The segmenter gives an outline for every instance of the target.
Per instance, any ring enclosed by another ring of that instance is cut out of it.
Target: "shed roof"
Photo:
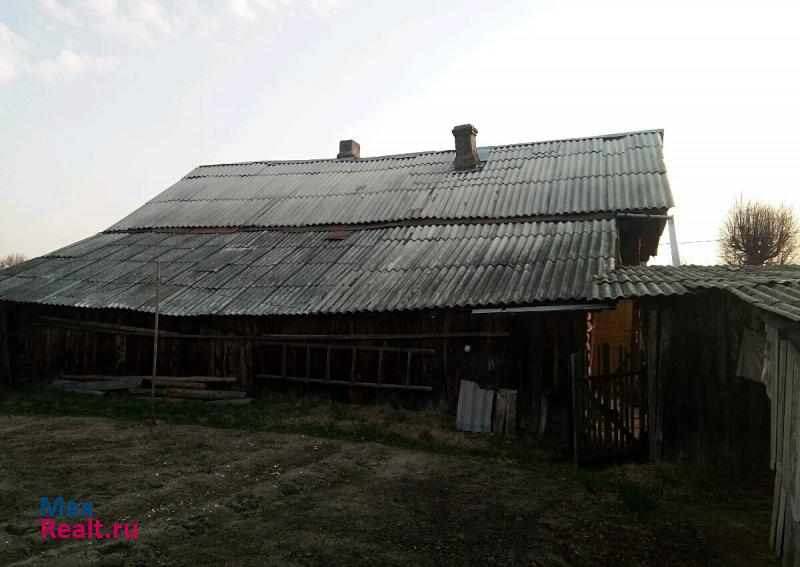
[[[662,154],[663,130],[629,133],[481,148],[482,167],[469,171],[453,170],[454,151],[423,152],[361,159],[325,159],[301,161],[272,161],[200,166],[159,195],[111,227],[113,231],[174,227],[294,227],[343,224],[348,225],[414,220],[497,219],[624,211],[664,210],[674,206]]]
[[[595,276],[595,281],[591,295],[595,299],[616,299],[684,295],[711,289],[725,290],[751,305],[793,321],[800,321],[800,266],[796,265],[780,266],[683,266],[679,267],[663,266],[621,266],[605,274]]]
[[[180,232],[103,233],[0,273],[0,301],[27,302],[78,307],[115,308],[154,311],[154,261],[162,261],[161,312],[168,315],[290,315],[545,303],[586,298],[594,275],[613,268],[616,251],[616,227],[614,219],[588,221],[450,224],[370,229],[332,236],[328,231],[253,230],[228,233]]]

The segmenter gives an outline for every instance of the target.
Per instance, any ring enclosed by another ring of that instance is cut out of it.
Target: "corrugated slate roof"
[[[700,292],[709,289],[724,289],[740,299],[756,307],[794,321],[800,321],[800,265],[785,266],[683,266],[679,267],[661,266],[642,267],[638,266],[621,266],[606,274],[596,276],[591,298],[601,300],[681,295]]]
[[[162,232],[103,233],[0,273],[0,301],[28,302],[79,307],[114,308],[154,311],[154,261],[162,261],[161,312],[168,315],[282,315],[545,303],[586,298],[592,284],[592,276],[614,268],[616,229],[615,220],[593,221],[428,225],[356,230],[342,239],[330,239],[327,231],[298,232],[270,230],[240,231],[230,233]]]
[[[115,225],[110,230],[180,227],[292,227],[341,224],[345,225],[423,219],[505,218],[624,211],[663,210],[674,206],[662,154],[662,131],[657,130],[574,139],[482,148],[481,154],[487,156],[481,168],[474,171],[453,171],[454,151],[428,152],[352,160],[317,160],[286,162],[258,162],[198,167],[172,186]]]

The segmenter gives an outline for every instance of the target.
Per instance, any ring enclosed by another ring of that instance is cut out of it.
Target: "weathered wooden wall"
[[[775,478],[770,543],[778,556],[782,556],[784,565],[800,567],[800,348],[789,340],[776,328],[768,325],[768,341],[769,347],[767,365],[768,390],[772,408],[770,453],[772,466],[775,470]]]
[[[10,347],[7,323],[6,308],[0,304],[0,395],[12,388],[11,376]]]
[[[406,313],[292,317],[223,317],[189,318],[161,317],[158,365],[158,375],[184,376],[189,375],[238,376],[239,387],[255,393],[266,388],[298,389],[297,385],[259,382],[256,375],[274,373],[281,351],[265,342],[278,340],[434,349],[435,357],[418,357],[413,368],[415,384],[431,385],[435,392],[424,400],[454,405],[461,378],[475,380],[485,387],[519,389],[519,426],[529,433],[560,432],[568,439],[570,389],[568,356],[585,342],[586,317],[584,313],[558,313],[471,315],[468,311],[451,310]],[[9,305],[8,318],[11,359],[15,386],[48,381],[60,374],[150,374],[152,361],[152,315],[127,311],[75,309],[27,305]],[[299,351],[287,355],[288,375],[305,373],[306,353]],[[373,353],[360,352],[356,372],[360,380],[376,367]],[[355,401],[372,402],[376,393],[348,391],[344,388],[330,394]],[[351,360],[347,351],[332,361],[333,372],[349,375]],[[420,393],[393,395],[390,400],[412,405],[422,398]],[[329,386],[302,386],[305,392],[324,390]],[[391,363],[384,366],[391,373]]]
[[[721,292],[711,291],[698,296],[686,296],[645,303],[645,340],[648,377],[649,421],[649,450],[651,461],[680,460],[738,474],[756,470],[766,470],[769,464],[769,404],[764,384],[736,376],[742,333],[745,328],[763,332],[763,324],[747,306]]]

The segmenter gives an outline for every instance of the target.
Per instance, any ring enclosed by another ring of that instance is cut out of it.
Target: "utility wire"
[[[718,242],[722,239],[713,239],[709,240],[702,240],[690,241],[680,242],[676,243],[679,245],[686,244],[703,243]],[[660,243],[659,246],[668,246],[672,243],[669,242],[665,242],[667,243]]]

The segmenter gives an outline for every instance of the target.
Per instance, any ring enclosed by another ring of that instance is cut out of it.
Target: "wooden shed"
[[[636,306],[642,310],[647,384],[649,456],[652,461],[683,460],[737,474],[774,468],[775,478],[771,543],[786,565],[800,566],[800,349],[800,266],[723,266],[645,267],[625,266],[597,278],[596,295],[611,298],[636,298]]]

